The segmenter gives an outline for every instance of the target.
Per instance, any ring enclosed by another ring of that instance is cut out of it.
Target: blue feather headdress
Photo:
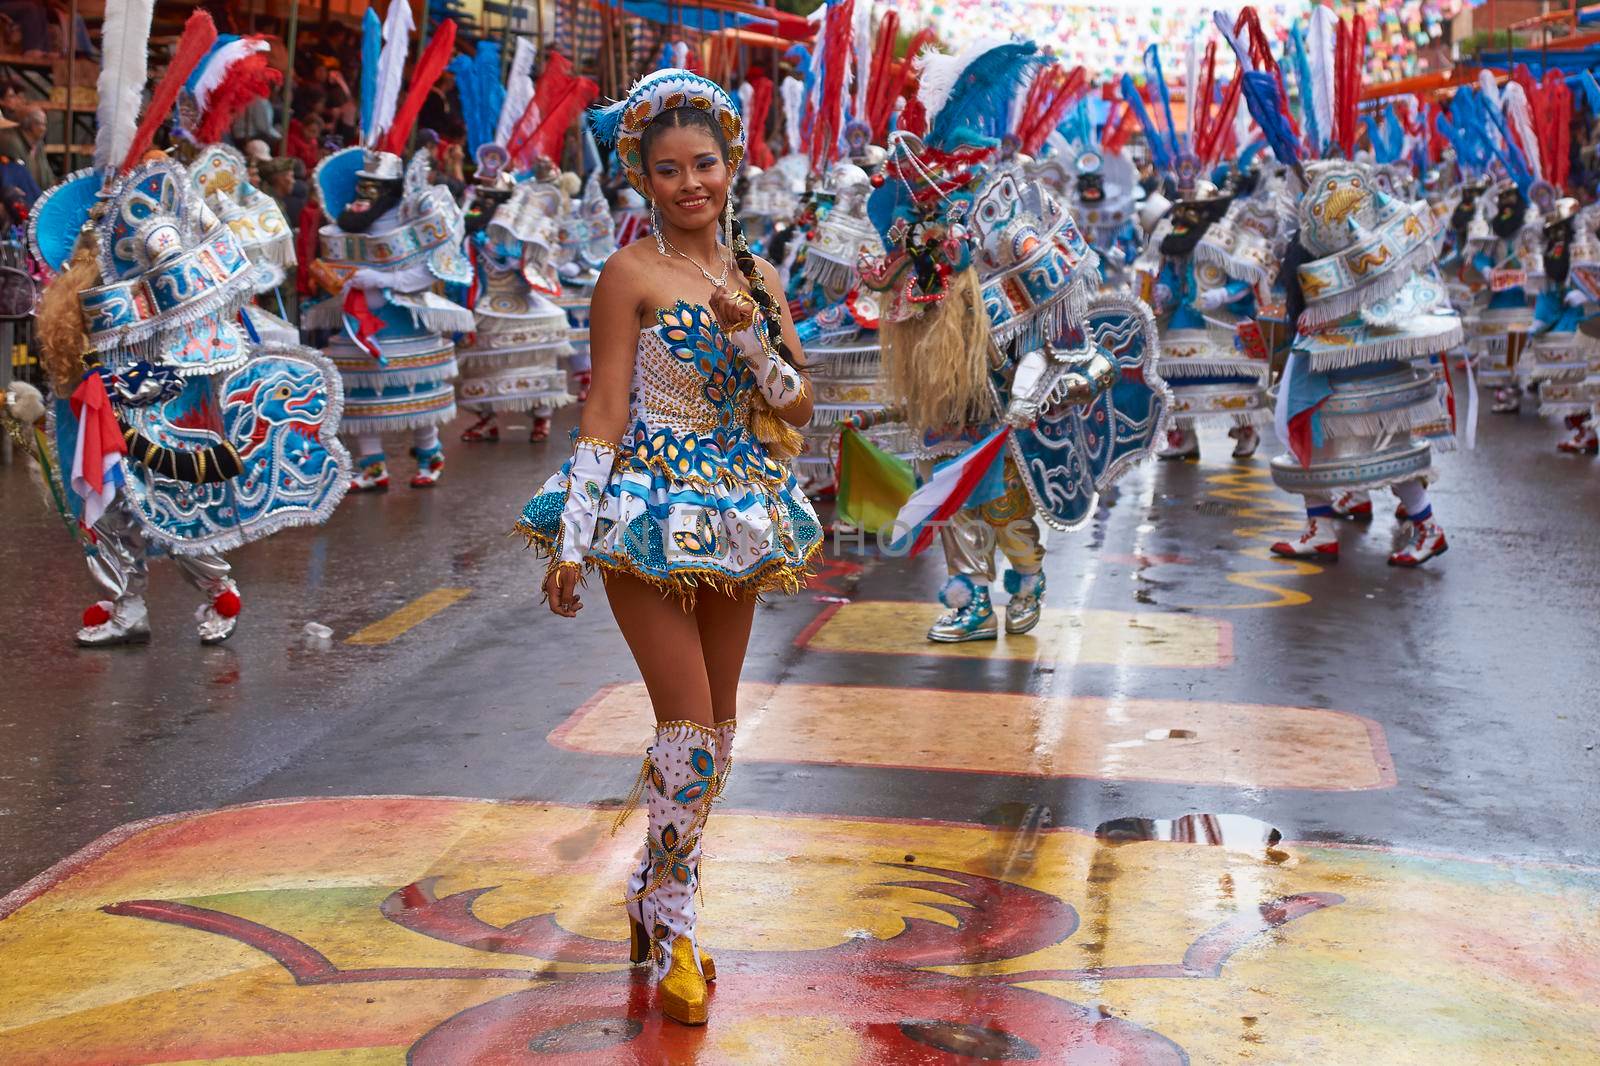
[[[687,106],[709,112],[720,126],[729,146],[729,164],[736,173],[745,155],[746,140],[743,122],[736,101],[718,84],[688,70],[674,68],[655,71],[637,80],[624,99],[589,111],[589,127],[599,144],[613,146],[627,178],[636,192],[644,193],[640,138],[645,127],[666,110]]]
[[[973,143],[973,136],[997,139],[1009,131],[1012,101],[1030,74],[1046,62],[1033,41],[1000,43],[982,43],[956,57],[925,53],[920,66],[918,97],[928,115],[928,131],[922,142],[929,147],[943,152]]]

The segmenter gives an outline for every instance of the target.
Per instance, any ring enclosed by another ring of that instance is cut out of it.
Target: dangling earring
[[[724,242],[731,254],[733,251],[733,238],[732,225],[733,221],[732,202],[732,195],[731,190],[725,203],[724,218]]]
[[[656,202],[652,199],[650,203],[651,223],[656,245],[661,256],[670,258],[663,236]]]

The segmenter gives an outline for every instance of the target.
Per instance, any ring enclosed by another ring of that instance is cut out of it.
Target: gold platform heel
[[[661,1012],[673,1020],[685,1025],[704,1025],[708,1017],[709,996],[706,979],[695,962],[693,943],[688,936],[680,936],[673,942],[669,968],[657,985]]]
[[[644,925],[639,920],[630,920],[631,933],[630,948],[630,962],[637,965],[648,960],[650,956],[650,940]],[[700,956],[701,971],[706,982],[711,983],[716,981],[716,970],[714,960],[709,953],[701,951]]]

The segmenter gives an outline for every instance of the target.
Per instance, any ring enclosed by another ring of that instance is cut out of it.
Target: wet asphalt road
[[[816,651],[796,641],[836,601],[929,601],[940,577],[938,559],[888,560],[869,554],[838,554],[816,588],[760,609],[745,678],[766,683],[908,687],[968,692],[974,743],[982,743],[986,692],[1146,701],[1214,701],[1347,711],[1380,725],[1397,779],[1392,787],[1356,790],[996,774],[746,759],[728,797],[738,808],[1002,825],[1028,806],[1084,830],[1124,817],[1172,818],[1188,813],[1251,815],[1296,840],[1385,845],[1488,857],[1600,864],[1600,637],[1593,608],[1600,598],[1600,463],[1556,455],[1553,430],[1529,414],[1513,420],[1485,415],[1477,452],[1444,455],[1434,503],[1452,544],[1449,554],[1414,573],[1386,567],[1392,501],[1380,496],[1371,529],[1346,528],[1342,561],[1310,574],[1261,558],[1266,543],[1297,525],[1292,506],[1265,478],[1266,453],[1234,465],[1221,437],[1208,437],[1201,464],[1149,465],[1128,475],[1088,528],[1050,540],[1051,607],[1217,618],[1231,626],[1231,651],[1212,666],[1183,667]],[[191,637],[192,594],[166,563],[156,567],[151,602],[155,639],[147,649],[77,650],[70,635],[93,590],[62,530],[40,505],[21,466],[0,470],[0,555],[9,579],[0,612],[6,655],[0,707],[0,894],[116,826],[151,816],[279,797],[394,793],[599,803],[624,794],[635,758],[558,749],[545,738],[602,687],[635,678],[598,588],[579,622],[561,622],[538,603],[535,560],[506,534],[522,501],[561,458],[561,445],[527,446],[514,428],[500,445],[450,445],[450,469],[438,490],[349,498],[325,528],[288,532],[234,554],[246,608],[238,635],[222,648],[201,648]],[[462,598],[389,642],[356,647],[343,640],[438,588]],[[301,632],[307,620],[333,628],[333,642],[320,646]]]
[[[943,568],[936,555],[903,561],[844,544],[806,592],[758,610],[732,779],[707,828],[699,944],[719,959],[705,1028],[663,1021],[642,971],[628,967],[618,891],[645,819],[607,833],[637,771],[649,713],[599,587],[576,622],[554,618],[538,601],[536,560],[506,533],[524,500],[562,458],[560,445],[455,445],[440,488],[348,499],[324,528],[288,532],[234,554],[246,611],[233,641],[204,649],[192,639],[193,596],[167,563],[154,572],[151,646],[79,651],[70,636],[93,589],[20,467],[0,470],[0,546],[10,593],[0,604],[0,973],[0,1062],[22,1066],[228,1063],[364,1066],[952,1066],[976,1060],[1135,1066],[1224,1064],[1567,1066],[1600,1060],[1600,648],[1593,607],[1600,599],[1600,463],[1556,455],[1553,431],[1530,416],[1486,421],[1479,451],[1444,456],[1434,501],[1452,550],[1419,572],[1387,568],[1392,502],[1380,496],[1372,527],[1343,529],[1343,559],[1325,567],[1270,560],[1266,546],[1299,528],[1297,505],[1271,488],[1264,453],[1237,465],[1214,434],[1200,464],[1150,465],[1128,475],[1086,529],[1051,538],[1046,619],[1030,637],[940,649],[920,639]]]

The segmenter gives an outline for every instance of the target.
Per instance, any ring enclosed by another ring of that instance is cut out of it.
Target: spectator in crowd
[[[286,153],[291,158],[301,161],[308,169],[314,167],[321,159],[323,152],[322,140],[325,129],[325,123],[321,114],[315,110],[308,110],[304,115],[291,123]]]
[[[235,144],[243,144],[252,140],[257,140],[273,145],[279,144],[283,136],[276,124],[272,102],[266,98],[257,98],[247,105],[230,129],[230,135]]]
[[[308,195],[308,188],[305,182],[297,177],[297,160],[289,157],[277,157],[261,162],[258,167],[263,183],[263,188],[276,200],[291,223],[300,217]]]
[[[359,125],[360,117],[359,104],[345,86],[335,84],[330,88],[326,110],[328,136],[337,138],[341,147],[348,147],[359,143],[360,135]]]
[[[49,14],[47,6],[39,0],[0,0],[0,16],[4,16],[16,26],[20,36],[19,50],[25,59],[41,59],[50,55]]]
[[[5,118],[0,118],[0,201],[5,207],[8,215],[25,221],[27,212],[41,194],[41,189],[23,159],[12,153],[11,142],[17,139],[17,123]]]
[[[43,109],[35,105],[21,107],[16,122],[6,121],[7,128],[0,130],[0,154],[23,163],[38,189],[47,189],[55,185],[55,176],[46,155],[47,116]]]
[[[248,175],[251,184],[259,188],[263,188],[263,180],[259,170],[259,165],[271,158],[270,149],[264,141],[257,139],[251,139],[243,143],[241,150],[247,161]]]

